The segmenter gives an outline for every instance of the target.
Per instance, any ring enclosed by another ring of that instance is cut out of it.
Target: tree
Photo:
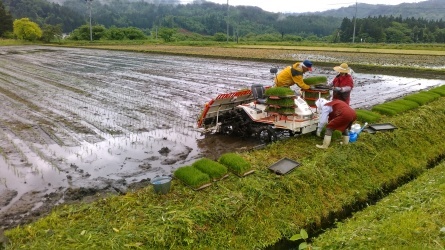
[[[392,22],[390,27],[389,27],[385,29],[386,37],[386,41],[392,43],[408,43],[412,42],[412,40],[410,36],[412,31],[409,28],[407,24],[403,23],[396,22]]]
[[[227,38],[226,34],[225,34],[221,32],[218,32],[214,34],[213,38],[215,41],[222,42],[227,40]]]
[[[11,14],[5,10],[3,3],[0,0],[0,37],[4,36],[5,33],[14,31],[13,30],[13,23]]]
[[[159,29],[159,36],[166,42],[171,42],[172,40],[173,35],[176,33],[176,29],[162,27],[162,28]]]
[[[42,31],[42,35],[41,40],[43,40],[45,42],[49,42],[54,39],[56,39],[60,42],[61,37],[62,39],[62,28],[61,24],[55,25],[44,24]]]
[[[70,34],[69,39],[74,40],[90,40],[90,29],[89,25],[83,25],[76,29]],[[92,25],[92,30],[93,40],[99,40],[104,36],[106,32],[106,28],[102,25],[94,25],[93,27]]]
[[[30,18],[23,18],[21,19],[15,20],[13,23],[13,32],[16,37],[21,40],[35,41],[36,40],[42,37],[42,31],[38,24],[33,22],[28,19]]]

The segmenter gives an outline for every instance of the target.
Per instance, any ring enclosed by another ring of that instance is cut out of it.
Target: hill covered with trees
[[[180,4],[179,0],[160,1],[110,0],[104,1],[54,0],[50,2],[46,0],[1,0],[4,4],[5,13],[10,13],[14,19],[26,17],[40,25],[61,25],[64,33],[72,33],[75,29],[77,38],[86,39],[90,36],[77,32],[79,28],[89,23],[90,11],[93,24],[99,32],[112,28],[134,28],[142,30],[146,35],[158,36],[158,29],[170,29],[192,35],[185,35],[182,39],[195,39],[199,37],[211,37],[220,41],[226,40],[228,34],[231,41],[236,41],[240,39],[262,41],[299,41],[304,40],[334,42],[388,42],[392,43],[429,42],[443,42],[444,24],[443,19],[410,16],[408,9],[424,10],[429,13],[429,17],[444,16],[443,11],[438,14],[443,8],[445,0],[432,0],[411,4],[402,4],[394,6],[360,4],[332,11],[321,12],[316,15],[312,13],[300,14],[288,14],[268,12],[257,7],[247,6],[231,6],[200,0],[187,4]],[[112,37],[95,34],[96,38]],[[353,16],[356,10],[358,17],[356,21]],[[408,15],[392,15],[397,13],[403,13]],[[82,27],[85,32],[89,30]]]

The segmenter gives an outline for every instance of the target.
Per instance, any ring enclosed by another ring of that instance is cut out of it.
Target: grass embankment
[[[339,141],[334,141],[327,150],[316,149],[315,144],[322,140],[312,135],[306,135],[272,144],[264,149],[245,153],[242,155],[250,162],[255,173],[243,178],[232,175],[198,192],[174,179],[171,192],[166,195],[156,195],[151,186],[122,196],[114,196],[89,204],[65,205],[58,207],[48,216],[35,223],[4,232],[10,240],[10,248],[41,249],[121,249],[127,247],[140,247],[146,249],[222,249],[255,249],[274,244],[284,237],[289,238],[303,227],[310,232],[318,230],[340,216],[346,214],[358,204],[364,204],[379,195],[398,186],[405,181],[417,177],[443,157],[445,150],[445,128],[445,97],[429,104],[393,117],[382,117],[380,122],[389,122],[399,127],[394,132],[361,133],[357,142],[346,146],[339,145]],[[278,176],[267,169],[283,156],[301,162],[301,166],[285,176]],[[399,221],[398,228],[411,230],[412,221]],[[430,237],[419,232],[417,238]],[[377,240],[372,248],[382,246]]]
[[[342,223],[337,223],[336,228],[328,231],[324,233],[319,237],[315,239],[312,245],[326,249],[440,249],[445,249],[445,163],[442,163],[435,168],[429,170],[419,178],[403,186],[387,197],[378,202],[377,204],[355,214],[354,217]]]

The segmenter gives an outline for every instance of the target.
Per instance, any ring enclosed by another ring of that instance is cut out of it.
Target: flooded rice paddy
[[[123,193],[139,184],[147,185],[149,179],[159,175],[169,175],[177,168],[189,164],[202,157],[217,159],[222,153],[249,149],[260,144],[257,140],[202,134],[196,127],[196,121],[205,103],[218,94],[246,88],[255,83],[272,85],[274,75],[270,74],[270,67],[284,68],[286,64],[274,64],[258,62],[161,55],[88,49],[35,46],[0,47],[0,151],[2,155],[0,159],[0,227],[6,228],[42,215],[55,205],[79,199],[99,191]],[[444,81],[356,73],[354,74],[355,84],[350,104],[355,108],[364,108],[444,83]],[[306,76],[326,75],[331,80],[336,75],[331,68],[319,68],[315,66],[315,70]]]

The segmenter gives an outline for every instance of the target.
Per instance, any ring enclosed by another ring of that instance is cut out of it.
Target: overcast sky
[[[256,6],[266,11],[275,12],[293,13],[310,12],[322,11],[355,5],[356,1],[350,0],[340,0],[336,1],[328,0],[283,0],[228,0],[230,6],[243,5],[252,6]],[[356,2],[358,3],[379,4],[396,5],[402,3],[415,3],[424,1],[426,0],[361,0]],[[206,0],[220,4],[227,4],[227,0]],[[189,3],[194,2],[191,0],[184,0],[180,2]]]

